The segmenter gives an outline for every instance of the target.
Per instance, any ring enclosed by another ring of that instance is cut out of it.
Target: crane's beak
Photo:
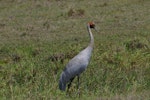
[[[98,32],[96,27],[92,28],[97,32]]]

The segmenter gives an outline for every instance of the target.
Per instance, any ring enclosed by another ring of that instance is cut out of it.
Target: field
[[[0,100],[64,100],[68,99],[95,100],[150,100],[150,26],[150,0],[0,0]],[[89,21],[94,21],[96,25],[97,31],[92,30],[95,41],[94,49],[90,63],[85,72],[81,74],[80,89],[80,98],[77,94],[77,79],[74,80],[68,96],[65,92],[60,91],[58,87],[58,82],[60,75],[68,61],[88,45],[89,41],[89,37],[86,26]]]

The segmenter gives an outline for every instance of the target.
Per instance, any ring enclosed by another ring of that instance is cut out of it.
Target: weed
[[[126,45],[126,49],[129,50],[133,50],[145,48],[149,48],[148,47],[146,44],[142,43],[141,43],[139,39],[134,40],[130,41],[125,44]]]
[[[85,10],[81,9],[77,9],[77,10],[71,8],[68,12],[68,16],[71,17],[75,17],[73,18],[78,17],[83,17],[85,13]]]

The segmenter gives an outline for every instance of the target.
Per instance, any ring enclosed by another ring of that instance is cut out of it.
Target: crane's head
[[[96,29],[95,28],[95,23],[93,22],[89,22],[88,24],[90,28]]]
[[[95,27],[95,23],[91,21],[91,22],[88,23],[88,27],[92,29],[95,29],[96,32],[97,30]]]

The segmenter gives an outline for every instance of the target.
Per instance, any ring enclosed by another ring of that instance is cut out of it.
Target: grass
[[[13,100],[28,99],[43,99],[47,100],[52,99],[56,99],[60,100],[64,99],[84,99],[89,100],[93,99],[100,100],[149,100],[150,96],[150,43],[150,37],[149,33],[150,29],[150,13],[149,8],[150,0],[99,0],[101,1],[95,0],[90,1],[84,0],[76,0],[71,1],[51,0],[26,1],[18,0],[1,0],[0,3],[0,73],[0,99],[9,99]],[[71,90],[71,96],[66,96],[66,94],[58,89],[58,82],[60,74],[68,61],[80,51],[87,46],[89,39],[86,29],[87,21],[95,21],[98,32],[92,31],[95,38],[95,46],[91,61],[86,71],[81,76],[81,97],[78,98],[76,86],[77,80],[74,80]]]

